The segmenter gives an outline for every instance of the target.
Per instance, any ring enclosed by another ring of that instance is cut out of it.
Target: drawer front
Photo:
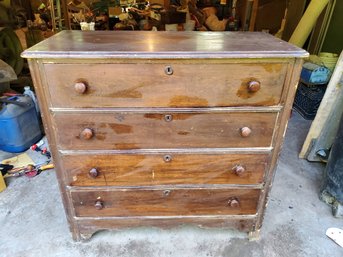
[[[144,149],[167,148],[218,148],[241,147],[270,147],[277,113],[170,113],[166,114],[132,113],[99,113],[95,114],[85,113],[59,113],[54,116],[56,130],[55,131],[60,149],[72,149],[76,150],[93,149]]]
[[[184,107],[231,106],[262,106],[275,105],[279,103],[287,69],[287,63],[279,63],[235,64],[112,64],[44,64],[51,97],[51,103],[53,107]]]
[[[62,156],[65,171],[68,175],[69,179],[69,185],[76,186],[91,186],[96,185],[101,186],[105,185],[110,186],[141,186],[183,184],[257,184],[262,183],[265,170],[267,166],[269,155],[265,154],[234,154],[230,155],[212,154],[155,154],[145,155],[129,154],[124,155],[68,155]]]
[[[72,191],[71,194],[76,216],[80,217],[87,216],[118,216],[122,217],[131,216],[170,216],[209,215],[243,215],[256,214],[260,190],[254,189],[249,190],[223,189],[155,189],[134,190],[124,189],[123,190],[101,191]]]

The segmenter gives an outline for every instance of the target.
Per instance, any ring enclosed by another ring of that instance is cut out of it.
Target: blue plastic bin
[[[32,145],[41,139],[42,133],[40,126],[40,122],[38,116],[36,112],[34,103],[30,97],[26,95],[21,95],[4,99],[8,102],[6,103],[0,103],[0,150],[16,153],[17,152],[22,152],[28,149]]]

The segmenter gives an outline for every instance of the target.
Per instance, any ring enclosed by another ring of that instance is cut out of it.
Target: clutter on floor
[[[38,175],[42,172],[46,170],[53,169],[54,167],[53,163],[51,163],[51,154],[46,145],[45,140],[41,140],[36,144],[32,145],[26,152],[19,154],[7,159],[0,160],[0,192],[4,190],[6,187],[5,179],[8,178],[25,176],[29,178],[32,178]],[[36,152],[40,153],[41,157],[35,156],[35,162],[32,157],[32,152]],[[31,156],[27,153],[31,152]]]

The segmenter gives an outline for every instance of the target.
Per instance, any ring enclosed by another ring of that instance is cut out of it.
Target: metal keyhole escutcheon
[[[169,122],[173,120],[173,116],[170,114],[168,114],[164,116],[165,121]]]
[[[163,158],[165,162],[171,162],[172,158],[172,156],[170,155],[165,155]]]
[[[172,75],[173,74],[173,70],[171,66],[169,66],[169,65],[165,67],[165,74],[168,75]]]
[[[171,191],[169,190],[164,190],[163,193],[164,196],[169,196],[169,195]]]

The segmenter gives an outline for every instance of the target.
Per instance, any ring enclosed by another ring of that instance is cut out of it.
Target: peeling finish
[[[261,68],[262,66],[265,70],[266,71],[270,73],[280,73],[283,68],[284,70],[285,66],[281,64],[264,64],[266,65],[261,65]]]
[[[191,133],[187,131],[180,131],[178,132],[177,133],[177,134],[182,135],[187,135]]]
[[[192,106],[205,107],[209,105],[207,100],[202,98],[190,96],[182,95],[177,95],[172,98],[169,103],[168,106],[172,107],[176,107],[180,105],[180,103],[183,103],[184,106],[187,106],[187,102],[189,106]]]
[[[141,86],[135,86],[137,87],[129,88],[124,90],[118,91],[116,91],[110,94],[106,95],[104,95],[104,97],[117,98],[142,98],[143,96],[143,94],[141,92],[137,91],[137,89],[143,87]],[[114,87],[115,89],[115,86]]]
[[[249,82],[255,80],[259,80],[253,77],[251,77],[249,78],[242,79],[242,81],[241,85],[238,90],[236,94],[239,97],[244,99],[248,99],[254,96],[260,92],[250,92],[248,89],[248,84]]]
[[[133,132],[132,126],[128,125],[112,123],[111,123],[109,124],[108,124],[113,131],[118,134],[128,134]]]

